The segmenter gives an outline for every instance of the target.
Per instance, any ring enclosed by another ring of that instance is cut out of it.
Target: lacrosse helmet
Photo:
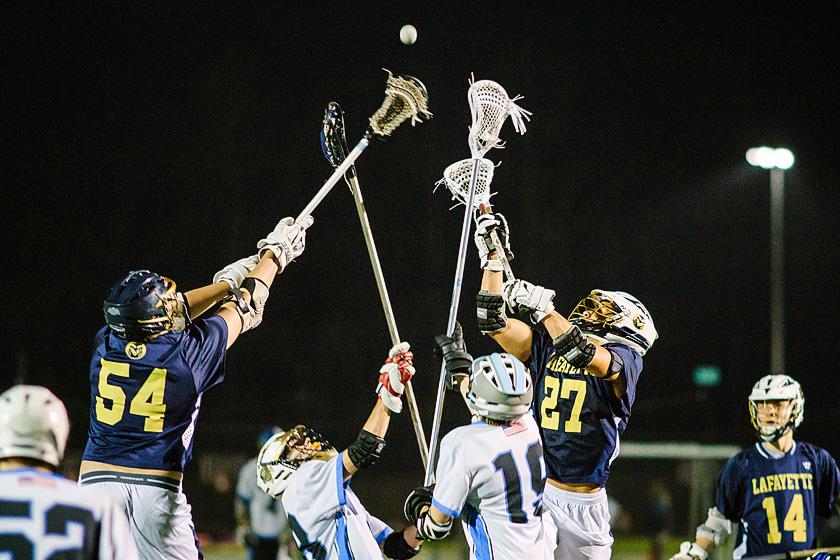
[[[103,303],[103,310],[107,324],[116,335],[131,340],[149,340],[172,330],[181,331],[186,327],[186,316],[184,306],[179,300],[176,294],[176,283],[170,279],[147,270],[130,271],[125,277],[113,285]]]
[[[804,394],[800,384],[788,375],[766,375],[755,383],[748,398],[748,402],[751,422],[760,440],[768,442],[774,441],[783,435],[788,428],[795,429],[800,425],[804,417]],[[762,425],[759,416],[758,404],[767,401],[780,401],[785,399],[790,401],[787,411],[787,418],[780,418],[771,425]]]
[[[533,397],[533,388],[530,374],[522,362],[512,355],[505,353],[494,353],[474,359],[471,367],[470,384],[466,397],[468,407],[473,414],[502,422],[509,422],[529,412]]]
[[[617,342],[635,349],[642,357],[648,351],[658,337],[651,315],[640,301],[626,292],[597,290],[591,292],[578,303],[569,316],[569,321],[579,327],[582,332],[604,343]]]
[[[271,437],[263,446],[259,453],[257,461],[257,483],[260,489],[273,498],[278,498],[286,489],[292,476],[301,465],[311,460],[317,460],[326,461],[337,455],[337,451],[330,445],[328,441],[315,431],[302,425],[297,425],[290,430],[278,433]]]
[[[0,459],[11,458],[26,458],[38,460],[57,468],[63,458],[70,427],[67,411],[62,401],[47,388],[33,385],[17,385],[4,392],[0,397]]]

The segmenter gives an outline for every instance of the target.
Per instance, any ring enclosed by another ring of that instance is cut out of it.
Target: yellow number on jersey
[[[580,420],[580,415],[585,398],[586,390],[586,382],[582,380],[562,379],[562,387],[560,378],[546,376],[544,380],[545,394],[541,407],[541,427],[555,430],[559,428],[560,415],[555,410],[559,398],[568,399],[575,392],[575,396],[569,420],[564,422],[564,431],[572,433],[579,433],[582,429],[582,424]]]
[[[541,427],[549,429],[557,430],[559,426],[559,415],[555,410],[558,399],[557,391],[560,386],[560,379],[555,377],[546,376],[544,379],[545,395],[542,402],[541,409]]]
[[[804,514],[803,499],[801,494],[795,494],[783,522],[783,529],[789,532],[793,532],[793,538],[794,542],[806,542],[807,538],[807,524]],[[781,542],[782,536],[778,528],[778,521],[773,497],[767,497],[762,501],[762,505],[767,513],[768,525],[769,530],[767,539],[769,544],[777,544]]]
[[[113,375],[129,378],[129,364],[124,363],[112,362],[101,358],[101,366],[98,384],[99,396],[96,397],[96,416],[99,421],[109,425],[113,425],[120,421],[124,414],[126,396],[122,388],[108,384],[108,376]],[[104,399],[112,400],[112,404],[110,409],[105,404]]]
[[[163,402],[165,387],[166,369],[155,368],[130,404],[129,413],[146,417],[143,429],[147,432],[162,432],[163,428],[166,406]]]
[[[161,432],[163,428],[166,406],[163,402],[165,387],[166,369],[154,368],[130,404],[129,413],[145,417],[144,430],[148,432]],[[115,425],[124,417],[126,396],[122,388],[108,384],[109,374],[129,378],[129,364],[109,361],[102,358],[98,387],[99,394],[96,398],[96,416],[98,420],[109,425]],[[112,403],[111,408],[106,407],[104,399],[110,399]]]
[[[564,379],[562,386],[561,393],[561,398],[569,398],[573,391],[575,396],[570,417],[565,423],[565,432],[578,433],[582,431],[582,424],[580,421],[580,415],[584,402],[586,391],[586,382],[582,380]]]
[[[807,538],[807,526],[804,514],[803,499],[801,494],[795,494],[793,498],[783,523],[784,530],[793,532],[793,538],[794,542],[806,542]]]

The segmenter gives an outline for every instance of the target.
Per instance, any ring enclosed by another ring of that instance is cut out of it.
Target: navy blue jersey
[[[540,428],[548,477],[562,482],[573,483],[594,483],[605,487],[612,460],[618,455],[619,439],[628,422],[635,396],[637,382],[642,370],[642,359],[638,353],[627,346],[611,343],[604,346],[619,355],[623,361],[626,380],[626,392],[620,399],[615,395],[614,384],[572,366],[554,349],[550,335],[541,327],[532,330],[533,336],[531,355],[528,361],[535,388],[534,408],[535,416]]]
[[[716,508],[729,520],[740,523],[734,557],[765,555],[816,548],[816,516],[827,517],[831,515],[840,486],[840,473],[834,460],[825,450],[807,443],[795,442],[791,450],[779,458],[774,458],[758,443],[742,451],[728,460],[719,477],[716,494]]]
[[[182,333],[167,333],[150,341],[131,342],[117,336],[106,326],[97,333],[90,368],[91,397],[89,435],[83,459],[130,467],[174,471],[183,471],[191,457],[193,434],[203,391],[223,381],[228,326],[220,316],[198,319]]]

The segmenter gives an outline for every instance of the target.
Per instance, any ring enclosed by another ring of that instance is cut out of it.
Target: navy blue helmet
[[[176,284],[170,279],[147,270],[132,271],[113,286],[103,302],[103,310],[106,322],[113,332],[119,336],[131,340],[148,340],[172,330],[177,315]]]

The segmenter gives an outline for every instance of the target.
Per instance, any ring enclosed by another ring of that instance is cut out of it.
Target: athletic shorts
[[[97,471],[83,474],[80,478],[80,485],[95,484],[111,496],[113,500],[121,506],[127,515],[140,558],[147,560],[204,560],[191,517],[191,508],[181,490],[180,481],[165,477],[110,471]]]
[[[553,524],[557,534],[557,547],[554,554],[555,560],[609,560],[613,541],[609,523],[610,519],[606,491],[602,489],[596,493],[586,494],[569,492],[546,484],[543,499],[545,509],[544,520],[547,524]]]

